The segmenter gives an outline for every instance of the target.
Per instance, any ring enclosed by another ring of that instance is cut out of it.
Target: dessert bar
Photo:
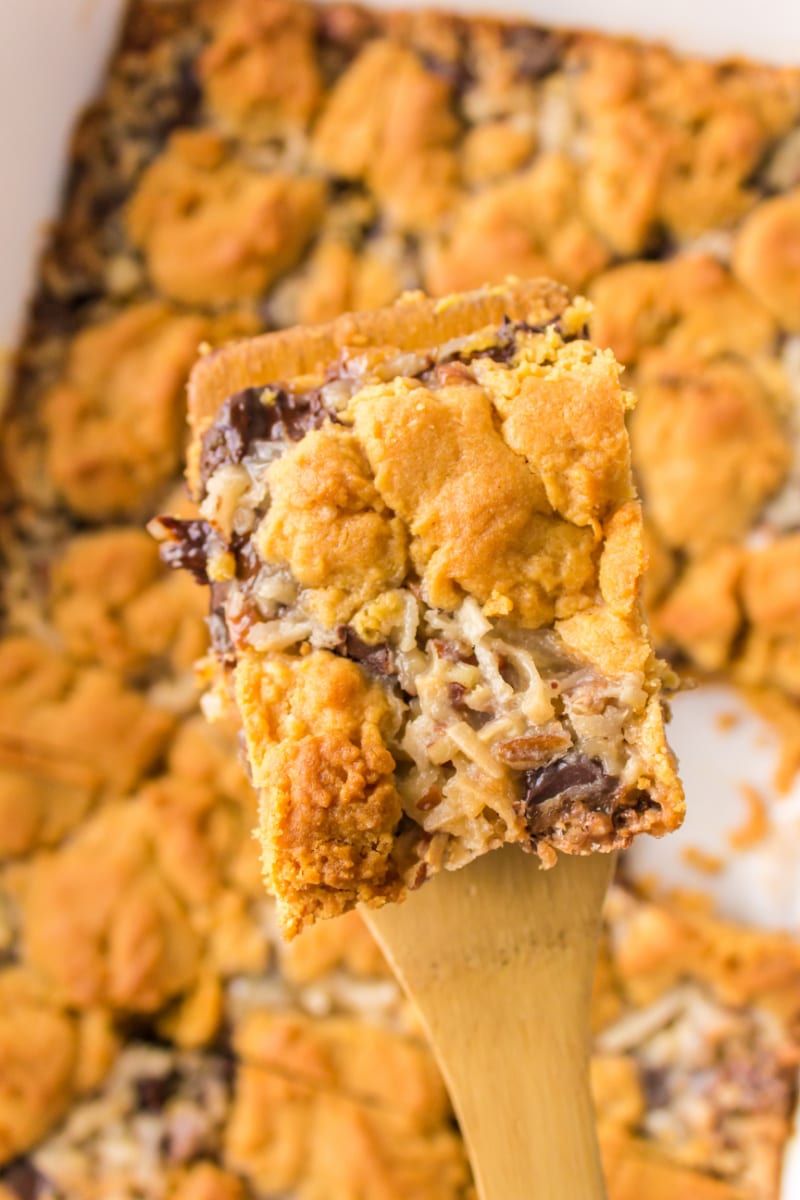
[[[625,418],[633,399],[620,386],[616,361],[585,338],[586,308],[556,286],[540,280],[431,300],[408,296],[387,309],[233,344],[200,360],[190,382],[190,479],[202,519],[155,521],[164,559],[209,584],[214,647],[224,673],[217,700],[229,684],[244,731],[250,775],[260,794],[265,875],[288,933],[354,905],[400,899],[440,868],[453,869],[506,842],[518,842],[552,866],[558,850],[581,854],[626,847],[638,832],[664,833],[680,824],[684,802],[664,736],[660,691],[664,670],[652,653],[639,600],[644,558],[641,512],[633,492]]]

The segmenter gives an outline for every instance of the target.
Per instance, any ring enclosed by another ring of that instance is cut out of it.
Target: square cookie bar
[[[684,801],[664,735],[660,665],[654,657],[637,597],[644,560],[624,419],[632,399],[620,386],[615,359],[585,340],[586,307],[557,285],[538,280],[431,301],[414,295],[387,309],[233,345],[200,361],[190,385],[190,481],[201,506],[201,521],[160,520],[164,558],[210,582],[214,644],[241,718],[253,782],[260,792],[265,873],[288,934],[358,903],[398,900],[440,868],[456,868],[508,841],[520,843],[551,866],[558,850],[582,854],[627,846],[637,832],[665,833],[680,823]]]

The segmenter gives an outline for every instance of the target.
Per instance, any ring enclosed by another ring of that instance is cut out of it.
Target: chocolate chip
[[[0,1184],[20,1200],[35,1200],[43,1194],[48,1185],[48,1181],[28,1159],[21,1159],[11,1164],[5,1171],[0,1172]]]
[[[648,232],[645,245],[639,254],[640,258],[650,261],[660,261],[672,256],[677,250],[676,242],[666,225],[656,224]]]
[[[443,80],[459,94],[464,93],[475,81],[475,76],[462,54],[452,59],[446,59],[424,48],[419,48],[417,52],[426,70]]]
[[[140,1109],[149,1112],[157,1112],[161,1111],[177,1089],[180,1080],[177,1071],[172,1070],[161,1076],[148,1076],[137,1079],[134,1084],[136,1093],[137,1104]]]
[[[158,517],[159,525],[171,535],[171,539],[162,542],[159,547],[159,553],[162,560],[167,566],[176,569],[187,569],[200,584],[208,583],[207,567],[208,557],[208,538],[213,533],[208,522],[197,519],[184,520],[167,516]]]
[[[284,440],[299,441],[311,430],[320,427],[331,414],[324,404],[318,389],[298,395],[280,390],[276,397],[274,407],[280,418],[273,430],[272,440]]]
[[[524,321],[514,321],[505,315],[497,333],[496,341],[492,346],[470,353],[451,356],[466,364],[480,358],[487,358],[508,366],[517,350],[517,335],[522,332],[537,334],[541,333],[551,326],[559,327],[560,316],[556,315],[548,320],[539,324],[534,324]],[[452,360],[445,358],[444,363]]]
[[[614,811],[613,818],[615,829],[620,830],[631,828],[635,831],[642,826],[642,822],[648,813],[660,811],[660,805],[652,798],[650,794],[640,789],[636,789],[624,796],[624,805]]]
[[[474,357],[485,357],[503,365],[509,365],[513,358],[517,348],[515,338],[504,337],[506,338],[499,338],[496,344],[492,347],[486,350],[480,352]]]
[[[205,433],[202,440],[201,463],[201,479],[204,485],[210,476],[223,464],[241,462],[253,440],[269,438],[274,420],[274,416],[262,401],[264,389],[252,387],[233,394],[223,403],[212,426]]]
[[[639,1079],[646,1100],[648,1111],[661,1108],[667,1107],[671,1099],[670,1095],[668,1071],[663,1067],[639,1067]]]
[[[565,47],[565,40],[563,36],[538,26],[525,24],[513,24],[504,30],[504,43],[516,54],[518,78],[533,81],[541,80],[558,69],[561,64]]]
[[[337,652],[348,658],[358,662],[366,669],[377,675],[389,676],[397,673],[394,657],[390,646],[386,642],[375,644],[370,644],[361,639],[350,626],[342,625],[337,628],[337,632],[340,642]]]
[[[178,125],[186,125],[195,123],[202,99],[202,89],[196,67],[196,61],[192,58],[184,58],[179,61],[175,79],[175,88],[174,111],[171,116],[170,130]]]
[[[230,544],[230,548],[235,557],[236,563],[236,576],[239,580],[246,581],[255,577],[262,566],[262,562],[254,545],[250,535],[239,535],[235,534]],[[257,511],[256,518],[264,514]]]
[[[203,436],[200,468],[201,482],[205,485],[212,474],[222,465],[242,462],[255,441],[299,441],[311,429],[319,427],[330,414],[323,403],[318,389],[296,394],[281,388],[250,387],[234,394],[223,403],[213,424]],[[264,402],[265,391],[269,398]]]
[[[524,772],[524,803],[527,810],[555,797],[574,799],[587,808],[601,808],[617,792],[618,779],[607,774],[601,764],[596,760],[580,756],[575,758],[564,757],[541,768]]]
[[[557,315],[544,322],[534,324],[521,320],[512,323],[515,331],[520,332],[522,331],[534,334],[538,334],[542,333],[549,328],[555,326],[561,333],[560,320],[560,315]]]

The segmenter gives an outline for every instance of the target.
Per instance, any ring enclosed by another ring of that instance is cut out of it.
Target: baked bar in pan
[[[78,1092],[69,1111],[62,1090],[65,1057],[54,1040],[43,1058],[41,1036],[57,1021],[67,1023],[44,986],[17,971],[4,973],[5,1072],[0,1078],[0,1129],[13,1128],[22,1108],[42,1121],[40,1144],[0,1169],[0,1200],[104,1200],[112,1194],[126,1200],[250,1200],[278,1196],[291,1200],[346,1200],[358,1193],[402,1200],[474,1200],[467,1162],[432,1055],[417,1033],[409,1032],[395,982],[383,976],[379,957],[343,966],[341,948],[367,945],[369,936],[356,915],[324,923],[276,951],[281,961],[258,974],[231,979],[226,990],[224,1030],[197,1051],[130,1038],[113,1063],[74,1063]],[[791,937],[726,923],[688,897],[659,902],[617,884],[608,897],[593,1005],[592,1082],[610,1200],[674,1200],[778,1200],[783,1152],[791,1130],[797,1076],[800,952]],[[96,1013],[84,1013],[81,1052],[98,1048]],[[54,1102],[65,1119],[51,1131]],[[21,1079],[48,1084],[21,1090]],[[29,1067],[38,1049],[38,1075]]]
[[[160,522],[164,558],[210,583],[214,642],[241,716],[252,779],[260,793],[265,872],[287,934],[354,905],[397,900],[442,867],[453,869],[506,842],[518,842],[552,866],[557,850],[582,854],[625,847],[638,832],[665,833],[680,823],[684,801],[664,735],[660,690],[664,671],[653,654],[638,599],[644,560],[640,509],[633,492],[625,416],[631,404],[612,356],[586,341],[586,306],[555,284],[538,280],[431,301],[412,296],[386,309],[236,344],[199,362],[190,384],[190,479],[203,519]]]
[[[236,769],[194,716],[188,665],[204,645],[203,592],[181,573],[161,577],[140,527],[155,511],[166,511],[182,457],[184,377],[197,345],[387,304],[409,287],[448,291],[503,279],[507,272],[552,275],[588,292],[595,307],[591,339],[613,350],[639,400],[632,437],[637,484],[649,513],[651,628],[676,662],[782,691],[763,697],[792,733],[787,768],[796,768],[800,662],[798,440],[800,258],[787,252],[800,232],[800,70],[729,61],[703,62],[640,41],[462,16],[283,0],[133,0],[107,75],[72,139],[67,190],[41,264],[18,376],[4,417],[3,528],[14,552],[4,571],[0,772],[0,853],[36,869],[35,909],[6,910],[0,884],[0,1063],[0,1196],[87,1200],[72,1169],[82,1161],[99,1197],[113,1189],[137,1199],[261,1196],[255,1172],[287,1164],[286,1197],[337,1196],[313,1108],[292,1105],[292,1084],[253,1096],[237,1128],[252,1131],[251,1170],[208,1136],[179,1150],[202,1158],[185,1169],[153,1135],[158,1095],[131,1116],[139,1141],[124,1158],[115,1079],[83,1103],[98,1081],[98,1022],[137,1055],[141,1036],[179,1058],[188,1037],[216,1054],[215,989],[265,988],[264,1005],[282,1005],[277,984],[302,964],[313,1019],[346,988],[356,998],[365,1057],[389,982],[354,975],[357,915],[322,923],[284,947],[258,921],[272,910],[249,852],[252,796],[226,779]],[[796,943],[711,921],[701,939],[671,939],[651,905],[633,922],[615,905],[607,918],[613,954],[607,988],[626,991],[625,1012],[647,1011],[640,1042],[620,1052],[642,1064],[598,1097],[601,1120],[625,1125],[603,1136],[611,1200],[675,1195],[775,1199],[794,1104],[797,1021]],[[167,933],[190,919],[201,949],[191,976],[170,966],[171,936],[146,939],[153,958],[130,982],[123,1011],[73,995],[63,1009],[64,972],[85,988],[99,976],[80,967],[88,952],[110,982],[136,913]],[[337,1127],[338,1186],[368,1187],[374,1171],[391,1200],[409,1200],[405,1140],[378,1141],[358,1122],[350,1139]],[[686,1001],[693,1038],[670,995],[658,1018],[630,977],[626,928],[641,932],[638,980],[666,993],[686,982],[725,1007],[710,1039],[706,1007]],[[426,1177],[434,1200],[462,1199],[431,1143]],[[153,824],[144,854],[116,809],[126,796]],[[147,1020],[135,1011],[155,969],[165,1005]],[[43,916],[58,925],[64,885],[77,878],[85,904],[70,904],[53,942]],[[115,854],[96,853],[96,824],[110,801]],[[316,201],[307,177],[327,181],[322,225],[306,240]],[[35,981],[17,975],[32,928],[39,946]],[[95,900],[109,874],[123,903],[107,910]],[[596,997],[598,1029],[614,1020],[605,986]],[[643,1048],[652,1042],[673,1082],[667,1088]],[[691,1121],[670,1119],[676,1093],[691,1101]],[[85,1123],[88,1106],[102,1125],[97,1156]],[[127,880],[131,855],[144,865],[132,895]],[[220,262],[220,226],[238,233]],[[670,467],[687,481],[680,490],[661,484]],[[347,966],[332,968],[337,943],[347,946]],[[400,1102],[413,1085],[392,1075]],[[52,1130],[67,1160],[56,1170]]]

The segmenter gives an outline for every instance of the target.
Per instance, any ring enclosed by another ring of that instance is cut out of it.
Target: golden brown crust
[[[147,704],[143,696],[110,671],[95,666],[78,672],[72,662],[38,639],[19,636],[0,640],[0,836],[0,852],[13,857],[60,841],[99,801],[124,794],[153,770],[174,727],[174,716]]]
[[[638,377],[639,400],[631,421],[631,439],[650,519],[665,543],[694,555],[743,537],[785,478],[793,459],[780,415],[781,397],[771,393],[752,368],[741,361],[720,359],[709,363],[673,355],[652,354]]]
[[[299,274],[279,286],[274,306],[282,326],[311,325],[331,321],[344,312],[368,310],[390,304],[404,291],[404,279],[413,284],[415,278],[404,259],[404,241],[392,235],[377,239],[359,253],[350,245],[346,230],[339,232],[335,230],[316,242]]]
[[[310,144],[312,160],[338,178],[364,179],[384,207],[390,227],[406,230],[424,230],[449,210],[457,195],[457,161],[452,146],[460,130],[449,103],[451,87],[445,80],[426,70],[416,53],[390,39],[372,40],[340,78],[325,101]]]
[[[294,453],[285,455],[271,474],[271,506],[254,539],[262,558],[286,562],[294,577],[310,594],[310,610],[329,626],[350,619],[355,610],[376,597],[379,592],[402,581],[408,568],[407,533],[391,496],[382,497],[375,485],[367,456],[357,436],[323,429],[308,433]]]
[[[25,911],[24,950],[26,961],[47,980],[62,1003],[84,1008],[100,1004],[133,1011],[152,1012],[188,986],[197,971],[199,946],[185,912],[152,863],[152,853],[142,829],[143,812],[129,807],[110,807],[92,821],[68,847],[36,861],[20,882]]]
[[[359,1193],[401,1200],[410,1195],[426,1200],[459,1195],[469,1179],[462,1147],[447,1126],[448,1104],[445,1090],[427,1050],[414,1038],[367,1027],[346,1019],[311,1020],[294,1014],[283,1016],[264,1012],[253,1014],[237,1031],[236,1044],[242,1063],[237,1072],[232,1112],[226,1135],[227,1161],[245,1176],[257,1191],[307,1189],[340,1200]],[[383,1064],[378,1075],[373,1068],[376,1060]]]
[[[152,539],[140,528],[111,528],[79,535],[69,540],[54,565],[51,573],[49,602],[52,621],[70,655],[78,662],[96,662],[118,671],[146,671],[155,663],[168,661],[175,671],[189,670],[203,651],[207,639],[203,621],[206,607],[203,595],[189,578],[165,573]]]
[[[201,15],[210,21],[213,31],[212,41],[200,57],[199,70],[210,109],[225,129],[256,143],[279,134],[295,134],[306,127],[323,94],[322,74],[315,53],[314,39],[315,25],[313,10],[305,4],[288,0],[239,0],[228,3],[208,0],[201,3]]]
[[[248,742],[254,785],[269,790],[269,803],[261,806],[261,826],[265,874],[274,892],[282,897],[291,934],[319,916],[336,916],[355,900],[399,899],[405,889],[391,855],[401,807],[392,779],[395,764],[381,734],[392,714],[380,687],[369,684],[356,664],[318,651],[303,658],[275,658],[266,664],[259,655],[241,655],[236,668],[236,695]]]
[[[426,288],[435,295],[476,287],[511,273],[527,279],[547,274],[577,289],[606,266],[609,258],[608,248],[592,228],[582,209],[577,168],[564,154],[540,156],[536,164],[524,172],[463,197],[455,207],[447,231],[432,241],[426,252],[423,273]]]
[[[800,624],[797,581],[800,568],[800,534],[790,533],[776,540],[770,545],[752,552],[748,555],[742,580],[742,598],[745,615],[751,625],[741,659],[736,668],[738,678],[745,683],[779,688],[795,698],[800,697]]]
[[[499,325],[505,315],[514,320],[529,320],[531,324],[542,324],[564,311],[570,299],[567,290],[549,281],[536,280],[484,290],[442,302],[409,294],[395,306],[367,313],[345,314],[329,324],[281,331],[212,352],[195,365],[190,379],[188,417],[192,434],[187,470],[190,487],[196,495],[199,490],[198,457],[200,440],[226,398],[243,388],[299,376],[321,374],[325,366],[336,361],[343,347],[386,346],[409,351],[435,346],[487,326]]]
[[[800,332],[800,188],[786,194],[768,200],[750,215],[738,232],[733,250],[733,266],[738,276],[752,291],[784,328],[795,333]]]
[[[683,650],[703,669],[710,672],[719,671],[727,661],[742,618],[738,592],[745,556],[739,546],[721,546],[706,556],[689,565],[663,602],[652,610],[652,619],[659,636]]]
[[[168,1194],[169,1200],[246,1200],[245,1184],[237,1175],[223,1170],[209,1162],[200,1162],[179,1172],[173,1180]]]
[[[182,303],[218,307],[260,294],[276,277],[297,263],[323,211],[325,187],[320,179],[254,171],[229,156],[221,137],[209,131],[184,131],[174,134],[162,155],[148,167],[127,207],[127,224],[132,243],[144,253],[153,282],[165,296]]]
[[[671,1200],[680,1195],[691,1196],[693,1200],[746,1200],[748,1192],[696,1169],[675,1164],[667,1157],[652,1150],[644,1139],[612,1130],[600,1133],[601,1152],[607,1187],[612,1200],[640,1200],[644,1195],[650,1200]]]
[[[76,515],[91,519],[111,518],[141,509],[173,475],[178,465],[183,441],[183,390],[186,376],[209,326],[200,316],[180,313],[157,301],[129,307],[126,311],[80,333],[71,344],[63,379],[43,397],[43,421],[48,434],[47,467],[53,484]]]
[[[677,59],[666,47],[588,34],[577,36],[571,57],[578,70],[576,101],[585,126],[586,163],[582,174],[586,209],[591,222],[619,254],[636,255],[646,251],[649,242],[665,227],[682,242],[715,227],[728,227],[756,204],[759,196],[752,184],[752,175],[773,139],[788,131],[797,117],[799,99],[793,71],[773,71],[743,62],[716,62]]]
[[[465,591],[484,605],[498,605],[532,628],[583,606],[593,585],[593,537],[587,522],[607,499],[600,469],[591,477],[597,493],[581,487],[592,468],[580,442],[587,437],[584,383],[575,384],[577,417],[570,420],[571,381],[530,377],[494,408],[485,391],[471,381],[442,387],[435,393],[406,381],[364,388],[353,405],[354,431],[362,444],[381,496],[411,534],[410,558],[432,606],[451,610]],[[574,442],[552,438],[555,411],[569,426]],[[418,469],[422,442],[433,446],[424,473]],[[383,588],[400,582],[407,572],[401,561],[398,579],[384,573]],[[586,382],[602,409],[603,386]],[[502,434],[495,426],[498,408],[503,419]],[[483,382],[491,393],[491,371]],[[619,446],[612,437],[610,458]],[[554,511],[567,520],[551,519]],[[581,504],[587,511],[573,512]]]
[[[717,260],[707,254],[692,253],[659,262],[634,262],[613,268],[596,279],[589,292],[594,308],[591,319],[591,335],[599,345],[610,347],[621,362],[634,364],[654,348],[704,360],[726,355],[755,356],[770,352],[777,332],[774,317]]]
[[[4,1065],[0,1077],[0,1164],[12,1158],[39,1140],[64,1113],[77,1094],[98,1087],[109,1067],[116,1051],[116,1040],[105,1014],[98,1010],[88,1012],[77,1018],[58,1003],[40,978],[22,968],[6,968],[0,975],[0,1057]]]
[[[369,978],[381,978],[390,975],[388,966],[359,912],[353,910],[332,921],[321,922],[309,927],[299,936],[282,947],[281,964],[284,974],[293,983],[308,983],[339,967],[343,967],[356,977]]]
[[[247,1063],[280,1072],[299,1081],[327,1091],[337,1089],[357,1100],[387,1109],[401,1109],[422,1130],[434,1128],[446,1118],[450,1107],[443,1081],[426,1044],[417,1038],[378,1028],[365,1029],[348,1017],[331,1017],[319,1022],[297,1013],[283,1014],[262,1011],[249,1014],[237,1028],[234,1040],[235,1052]],[[384,1070],[378,1075],[374,1070],[374,1063],[380,1061]]]

